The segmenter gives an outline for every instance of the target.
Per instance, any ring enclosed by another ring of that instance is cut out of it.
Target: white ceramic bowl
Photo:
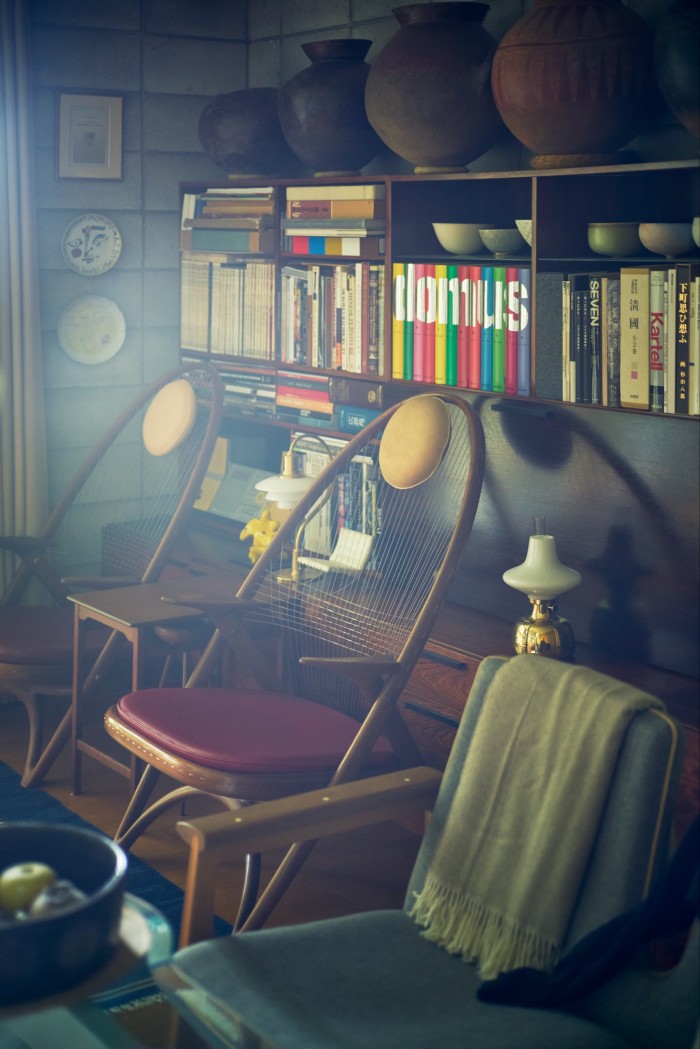
[[[692,235],[695,245],[700,248],[700,216],[696,216],[693,220],[692,225]]]
[[[528,246],[532,247],[532,219],[516,219],[515,222],[517,228]]]
[[[527,246],[519,230],[514,227],[506,229],[486,229],[482,227],[479,231],[479,235],[485,247],[497,257],[510,256],[520,253]]]
[[[641,252],[642,246],[639,236],[639,222],[590,222],[588,226],[588,242],[590,249],[596,253],[612,257],[627,257]]]
[[[479,228],[486,228],[484,223],[469,223],[436,222],[432,223],[438,241],[445,250],[453,254],[473,254],[481,251],[483,246],[479,233]]]
[[[671,258],[686,254],[692,250],[693,244],[692,228],[690,223],[676,223],[644,222],[639,224],[639,237],[644,247],[653,252]]]

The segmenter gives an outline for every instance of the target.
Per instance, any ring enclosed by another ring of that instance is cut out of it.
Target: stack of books
[[[328,255],[367,258],[383,255],[385,250],[385,186],[378,184],[361,185],[303,186],[290,186],[287,191],[285,214],[282,220],[283,248],[293,254],[306,255]]]
[[[228,369],[219,370],[224,386],[224,398],[225,404],[235,408],[239,413],[272,417],[275,411],[276,387],[276,373],[270,369],[257,369],[248,371]]]
[[[530,306],[531,270],[529,266],[408,262],[393,264],[392,325],[392,378],[527,396],[530,392]]]
[[[180,247],[184,250],[236,253],[262,253],[274,251],[275,245],[274,221],[275,217],[275,200],[273,187],[228,187],[220,189],[208,189],[199,194],[185,193],[183,198],[180,239]]]
[[[330,399],[329,376],[308,373],[287,371],[278,371],[275,402],[275,417],[281,421],[298,425],[309,425],[315,427],[329,429],[337,429],[337,419],[334,406]]]

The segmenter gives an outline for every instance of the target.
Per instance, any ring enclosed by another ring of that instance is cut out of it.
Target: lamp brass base
[[[556,616],[555,606],[535,602],[532,615],[521,619],[516,623],[514,633],[514,647],[517,654],[534,654],[564,661],[573,661],[575,642],[573,630],[567,620]]]

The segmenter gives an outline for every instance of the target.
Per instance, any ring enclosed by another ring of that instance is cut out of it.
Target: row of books
[[[369,456],[358,454],[348,463],[346,471],[337,478],[333,497],[319,508],[319,512],[311,518],[304,531],[304,554],[314,554],[328,561],[300,559],[300,563],[323,570],[348,570],[338,552],[340,544],[345,544],[345,555],[351,562],[368,557],[371,564],[375,554],[374,543],[380,534],[382,513],[378,466]],[[301,440],[295,447],[295,467],[301,475],[316,477],[328,463],[328,455],[312,443]],[[334,455],[346,444],[344,440],[324,436],[324,441]],[[361,536],[369,537],[367,544],[361,541]],[[303,437],[300,432],[293,437]]]
[[[700,415],[700,262],[622,267],[618,273],[595,272],[566,275],[561,281],[562,337],[562,400],[677,414]]]
[[[290,363],[371,375],[382,375],[384,370],[385,272],[383,263],[356,262],[302,266],[286,265],[281,272],[280,321],[280,359],[282,363]]]
[[[525,395],[530,394],[530,309],[531,267],[406,262],[392,264],[392,377],[465,388]]]
[[[231,261],[228,255],[188,251],[183,251],[181,262],[181,347],[186,350],[270,360],[274,359],[275,333],[275,267],[273,263],[261,261],[251,262]]]

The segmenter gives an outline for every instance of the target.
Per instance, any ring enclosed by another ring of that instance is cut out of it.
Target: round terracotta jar
[[[198,133],[201,144],[214,163],[229,173],[250,176],[269,176],[280,172],[294,160],[281,129],[277,112],[277,88],[252,88],[219,95],[206,105],[199,118]]]
[[[365,106],[365,86],[370,67],[364,60],[372,42],[366,39],[341,39],[308,42],[301,46],[312,65],[293,76],[280,88],[277,101],[280,124],[287,143],[297,157],[319,174],[355,174],[381,152],[382,143],[368,121]]]
[[[681,124],[696,137],[700,138],[700,6],[697,0],[679,0],[660,20],[656,29],[654,44],[654,65],[657,82],[662,96],[671,111]]]
[[[533,0],[533,5],[502,38],[494,58],[492,76],[494,98],[504,122],[515,137],[535,154],[533,167],[613,162],[617,157],[615,151],[629,141],[643,125],[655,94],[652,67],[652,33],[642,18],[617,0]]]
[[[400,29],[377,56],[370,68],[365,95],[367,113],[370,123],[384,143],[395,153],[415,166],[416,171],[460,170],[494,144],[505,131],[491,93],[490,75],[496,42],[481,24],[488,10],[488,4],[470,2],[408,4],[393,10]]]

